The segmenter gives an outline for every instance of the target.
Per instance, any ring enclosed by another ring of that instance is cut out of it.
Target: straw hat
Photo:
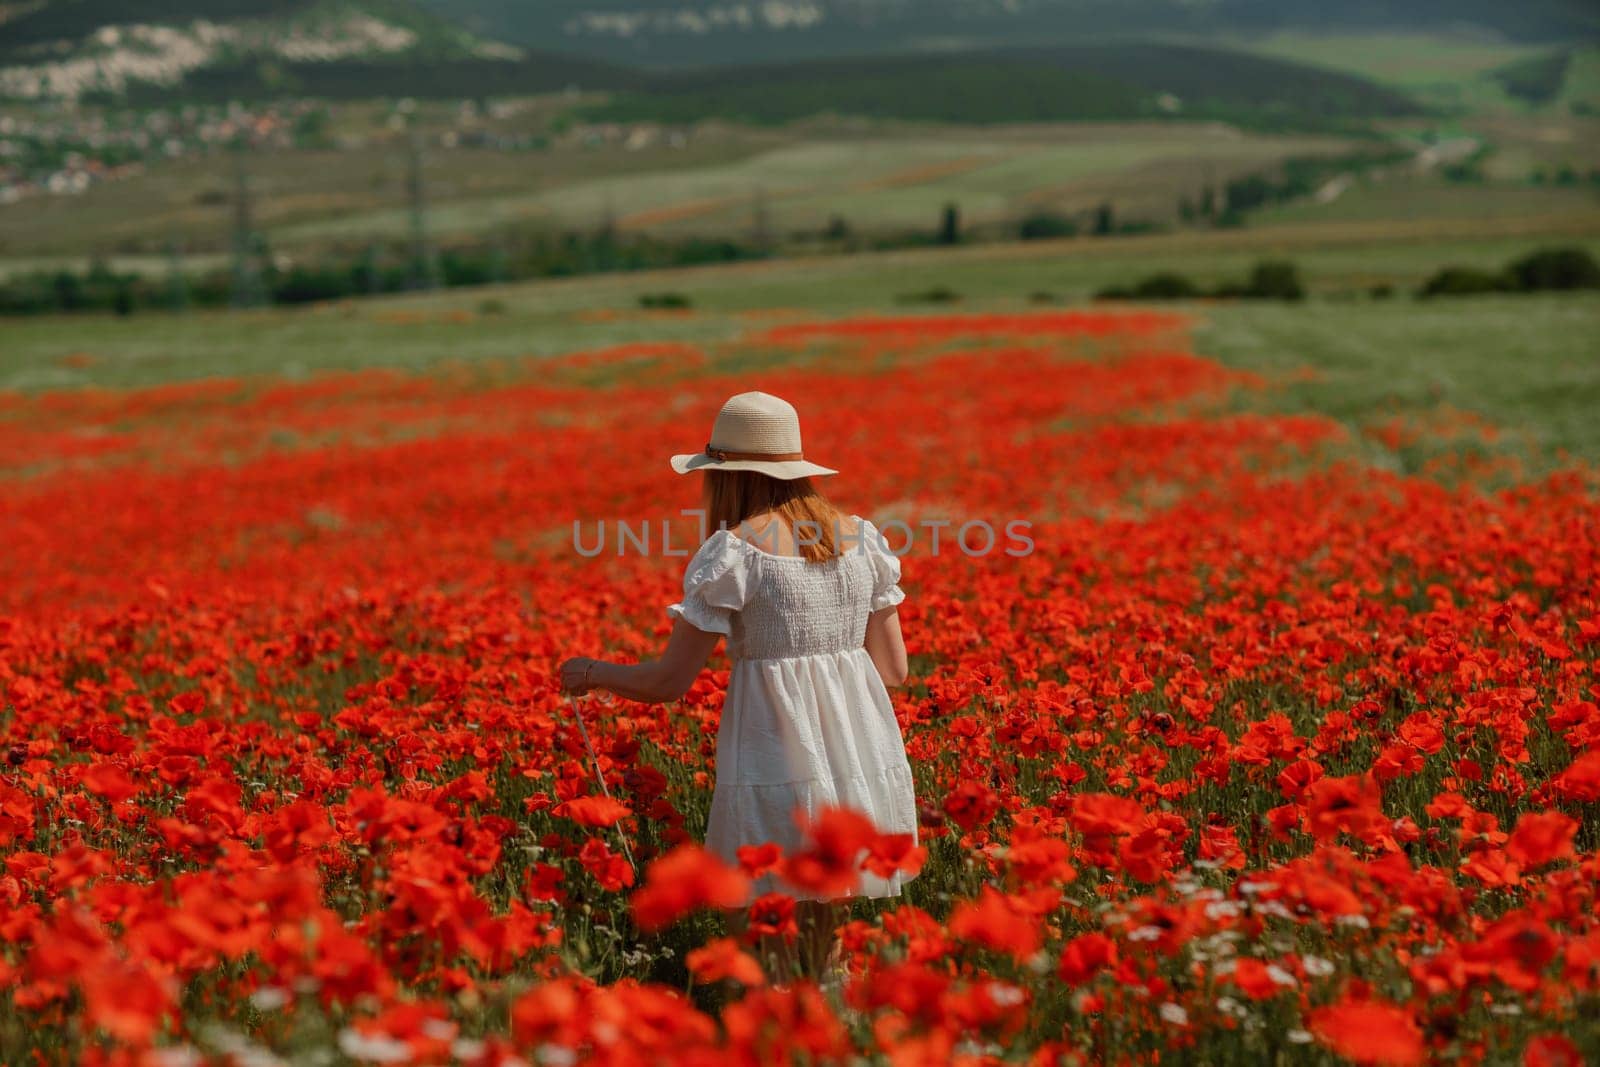
[[[792,405],[778,397],[755,390],[737,395],[725,402],[714,423],[710,441],[702,452],[674,456],[670,462],[674,470],[682,474],[697,470],[758,471],[780,480],[834,474],[838,472],[803,459],[798,413]]]

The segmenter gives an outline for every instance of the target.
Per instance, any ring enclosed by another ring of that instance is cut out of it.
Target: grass
[[[1330,204],[1304,200],[1268,208],[1252,218],[1253,224],[1265,227],[1277,224],[1328,221],[1392,221],[1401,223],[1424,214],[1433,218],[1484,219],[1536,218],[1543,215],[1600,221],[1600,198],[1592,187],[1551,188],[1513,183],[1457,184],[1438,179],[1389,178],[1381,180],[1362,178]]]
[[[445,362],[522,359],[640,340],[682,340],[704,344],[734,338],[781,317],[907,312],[896,297],[946,284],[963,296],[953,310],[1023,309],[1040,289],[1077,301],[1105,284],[1127,282],[1160,268],[1187,271],[1204,284],[1241,276],[1264,255],[1292,255],[1314,289],[1307,305],[1195,305],[1197,351],[1230,365],[1281,376],[1287,402],[1356,424],[1400,414],[1462,409],[1528,434],[1538,449],[1600,458],[1600,299],[1592,295],[1481,298],[1423,303],[1404,297],[1378,302],[1354,295],[1378,281],[1410,288],[1444,262],[1495,268],[1549,239],[1513,235],[1443,239],[1385,224],[1076,241],[753,264],[666,273],[606,276],[379,299],[293,310],[11,320],[0,356],[0,389],[131,387],[214,376],[290,376],[374,366],[422,369]],[[647,312],[637,309],[639,294],[666,290],[686,294],[695,304],[691,312]],[[1579,242],[1600,253],[1600,234]],[[1315,379],[1297,379],[1290,371],[1315,369]]]
[[[1560,102],[1569,107],[1581,105],[1587,107],[1592,115],[1600,109],[1600,45],[1591,45],[1575,50],[1567,71],[1566,81],[1560,96]]]
[[[1314,410],[1355,426],[1393,416],[1444,415],[1453,409],[1478,414],[1525,438],[1534,450],[1553,458],[1564,452],[1594,460],[1600,456],[1600,347],[1600,297],[1497,297],[1453,301],[1369,303],[1353,307],[1321,302],[1304,307],[1260,306],[1205,309],[1196,330],[1196,351],[1233,366],[1267,373],[1280,382],[1280,400],[1286,410]],[[1297,378],[1292,372],[1313,368],[1316,378]]]

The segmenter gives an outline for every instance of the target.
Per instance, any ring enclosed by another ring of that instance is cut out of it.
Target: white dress
[[[881,833],[916,834],[917,821],[912,774],[888,693],[863,644],[869,613],[901,603],[900,566],[873,524],[853,516],[861,533],[842,542],[840,555],[821,563],[770,554],[724,529],[709,537],[686,567],[683,599],[667,611],[702,630],[728,635],[731,677],[717,738],[717,764],[706,846],[729,863],[736,863],[738,847],[774,842],[788,852],[803,844],[794,813],[812,816],[826,806],[850,807],[868,816]],[[864,871],[856,895],[878,897],[898,895],[905,877],[899,872],[887,880]],[[751,896],[778,890],[803,900],[811,896],[769,875],[757,880]]]

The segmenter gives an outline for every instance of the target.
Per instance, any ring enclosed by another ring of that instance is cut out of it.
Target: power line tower
[[[439,266],[436,252],[429,238],[427,223],[426,191],[423,170],[422,136],[413,129],[410,139],[408,190],[410,203],[412,246],[410,288],[431,290],[439,286]]]
[[[261,270],[261,255],[262,243],[254,225],[252,195],[246,159],[246,149],[243,144],[235,145],[235,185],[233,235],[233,278],[231,301],[233,308],[259,307],[266,302],[266,293]]]

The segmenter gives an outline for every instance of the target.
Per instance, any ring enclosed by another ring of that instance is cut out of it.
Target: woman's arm
[[[866,631],[864,645],[886,687],[894,688],[906,684],[909,670],[906,651],[896,608],[892,606],[870,614]]]
[[[681,698],[690,688],[707,662],[722,634],[704,631],[680,619],[674,627],[665,650],[658,658],[631,665],[579,657],[565,661],[560,668],[562,690],[578,695],[594,689],[606,689],[625,698],[643,703],[667,703]]]

